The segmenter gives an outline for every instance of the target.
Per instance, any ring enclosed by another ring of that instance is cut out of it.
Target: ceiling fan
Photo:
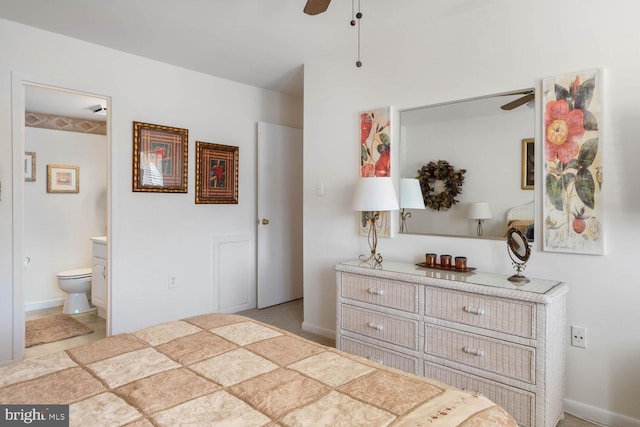
[[[505,104],[500,107],[503,110],[511,110],[516,108],[531,101],[535,98],[535,90],[526,90],[528,91],[516,92],[508,95],[513,95],[522,94],[523,96]]]
[[[304,13],[311,15],[316,15],[322,13],[326,11],[329,5],[331,0],[308,0],[304,8]]]

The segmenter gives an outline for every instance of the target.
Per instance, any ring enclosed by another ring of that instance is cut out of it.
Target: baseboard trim
[[[65,299],[64,297],[60,298],[49,300],[38,301],[25,304],[25,310],[26,312],[43,309],[55,307],[64,305]]]
[[[335,330],[327,329],[319,327],[315,325],[310,324],[307,322],[303,321],[301,326],[303,331],[309,332],[329,338],[335,340],[336,336]]]
[[[565,411],[573,415],[591,422],[605,426],[628,427],[640,427],[640,420],[606,410],[569,399],[564,399]]]

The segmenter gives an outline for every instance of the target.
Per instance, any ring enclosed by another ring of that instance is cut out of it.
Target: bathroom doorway
[[[22,203],[14,205],[19,212],[14,212],[14,260],[24,260],[21,270],[15,267],[20,261],[14,263],[14,286],[22,286],[14,295],[14,360],[47,353],[47,345],[53,350],[66,345],[70,347],[108,335],[110,309],[100,310],[102,319],[97,316],[98,310],[91,305],[89,313],[68,313],[82,324],[89,324],[93,332],[52,344],[42,344],[25,350],[25,321],[62,313],[62,307],[67,295],[58,286],[57,274],[64,271],[91,268],[93,263],[91,238],[102,237],[108,242],[109,170],[109,97],[52,86],[23,81],[13,82],[21,88],[22,102],[14,102],[13,111],[21,118],[19,138],[14,129],[14,147],[25,152],[23,169],[14,170],[14,180],[22,184],[19,193]],[[109,290],[108,266],[104,271],[107,279],[105,285]]]

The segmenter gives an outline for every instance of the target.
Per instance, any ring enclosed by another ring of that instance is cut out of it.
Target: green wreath
[[[440,160],[436,163],[430,162],[417,171],[425,205],[429,208],[439,211],[441,210],[446,211],[459,201],[454,198],[458,195],[462,193],[462,185],[464,181],[464,177],[465,169],[457,170],[446,161]],[[442,181],[444,185],[443,191],[433,195],[435,181]]]

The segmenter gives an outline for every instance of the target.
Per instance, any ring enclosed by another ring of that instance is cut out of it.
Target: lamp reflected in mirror
[[[364,263],[369,263],[374,267],[380,267],[384,258],[377,251],[377,225],[379,218],[379,212],[384,211],[398,210],[399,207],[392,181],[390,177],[376,177],[374,178],[360,178],[356,184],[353,202],[353,209],[361,212],[365,212],[365,218],[369,225],[368,237],[368,241],[370,249],[370,256],[360,255],[359,259]]]
[[[420,186],[419,180],[411,178],[402,178],[400,181],[400,219],[401,223],[399,232],[404,233],[408,232],[407,219],[411,218],[411,213],[406,211],[406,209],[418,209],[425,210],[425,205],[423,195]]]
[[[483,234],[483,224],[484,220],[492,218],[491,210],[488,202],[475,202],[470,204],[468,218],[475,220],[477,224],[476,229],[476,235],[481,238]]]

